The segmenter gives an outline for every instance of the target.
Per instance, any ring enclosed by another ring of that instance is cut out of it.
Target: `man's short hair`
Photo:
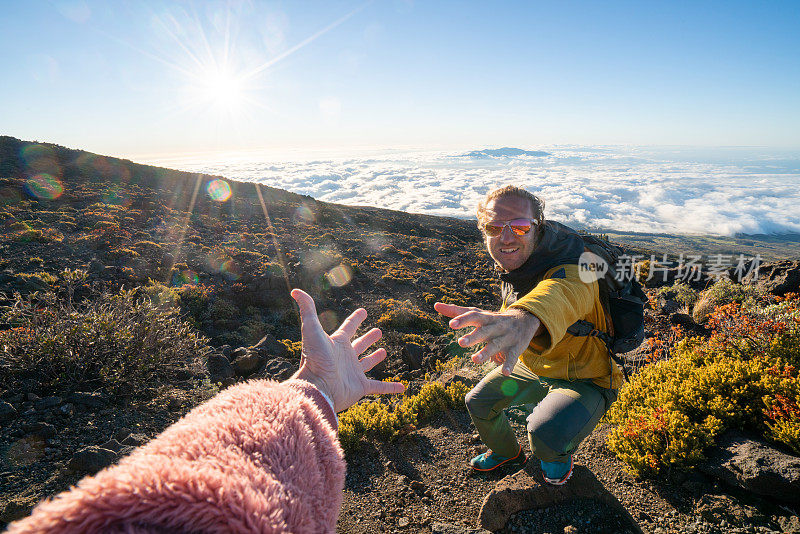
[[[477,210],[478,226],[482,229],[484,223],[487,222],[486,207],[489,202],[504,197],[517,197],[529,201],[533,218],[541,225],[544,221],[544,212],[545,202],[541,199],[524,189],[513,185],[507,185],[489,192],[483,200],[479,204]]]

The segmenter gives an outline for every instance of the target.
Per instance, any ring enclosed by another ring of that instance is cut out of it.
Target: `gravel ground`
[[[393,442],[367,444],[359,450],[348,454],[348,470],[344,502],[337,530],[342,533],[403,532],[443,532],[441,524],[451,525],[449,532],[467,532],[476,527],[482,502],[498,481],[511,472],[484,475],[472,472],[467,465],[468,459],[483,450],[466,411],[458,410],[441,415],[429,425]],[[658,480],[640,480],[628,474],[605,445],[605,437],[610,429],[602,424],[581,445],[575,456],[576,464],[588,467],[610,494],[619,501],[631,517],[626,517],[607,506],[591,500],[580,500],[543,509],[520,512],[510,518],[502,533],[644,532],[657,534],[678,533],[745,533],[800,532],[800,523],[794,512],[754,496],[722,485],[697,472],[670,472]],[[519,440],[528,448],[524,425],[514,424]]]

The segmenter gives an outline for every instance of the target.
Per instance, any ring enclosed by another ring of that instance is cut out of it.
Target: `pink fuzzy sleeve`
[[[84,532],[147,533],[162,532],[210,532],[259,533],[282,532],[310,533],[333,532],[341,505],[345,468],[343,454],[337,440],[335,414],[330,406],[312,385],[294,380],[281,383],[258,380],[229,388],[192,411],[153,440],[113,466],[82,480],[72,489],[38,505],[29,517],[9,526],[10,534],[41,532],[75,533]]]

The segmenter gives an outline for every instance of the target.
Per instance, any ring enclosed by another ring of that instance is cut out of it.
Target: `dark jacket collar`
[[[515,293],[527,293],[536,285],[547,270],[561,264],[577,264],[580,256],[584,251],[584,242],[578,233],[565,225],[552,221],[546,221],[541,229],[538,243],[528,259],[523,265],[512,271],[500,274],[501,281],[511,285]]]

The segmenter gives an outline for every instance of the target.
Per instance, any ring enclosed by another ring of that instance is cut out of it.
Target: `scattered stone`
[[[681,310],[683,306],[678,302],[671,298],[662,298],[659,302],[660,306],[659,313],[663,314],[668,316]]]
[[[116,452],[96,446],[90,446],[82,449],[73,455],[67,464],[67,468],[76,472],[86,472],[93,474],[112,464],[116,461],[118,456]]]
[[[416,480],[415,480],[410,483],[410,485],[411,489],[417,492],[424,492],[426,488],[426,485],[420,481]]]
[[[282,381],[290,377],[295,372],[295,365],[287,359],[279,357],[273,357],[267,361],[262,372],[264,377],[273,379],[278,381]]]
[[[66,403],[64,404],[57,409],[59,413],[68,417],[72,417],[73,416],[75,411],[74,406],[72,403]]]
[[[0,423],[4,423],[9,421],[15,418],[18,414],[17,410],[9,403],[4,401],[0,401]]]
[[[118,428],[114,434],[113,438],[117,441],[121,442],[127,438],[132,432],[132,430],[126,427]]]
[[[794,456],[781,452],[762,440],[751,437],[739,431],[729,430],[720,437],[716,447],[709,452],[708,458],[700,467],[702,472],[716,477],[730,484],[758,494],[795,505],[800,505],[800,457]]]
[[[406,343],[401,350],[401,356],[403,360],[410,369],[420,369],[422,365],[425,352],[425,347],[415,343]]]
[[[120,444],[134,447],[138,447],[150,441],[146,435],[137,433],[128,435]]]
[[[432,534],[490,534],[490,531],[478,528],[473,528],[441,522],[434,522],[431,527]]]
[[[0,521],[8,523],[21,519],[29,515],[34,505],[34,502],[16,500],[12,500],[6,504],[0,513]]]
[[[406,517],[403,517],[398,520],[398,526],[402,528],[406,527],[410,524],[410,520]]]
[[[24,402],[25,400],[25,394],[21,393],[17,393],[7,398],[7,402],[14,404],[18,404]]]
[[[90,408],[97,409],[105,407],[108,401],[99,393],[75,392],[70,395],[67,400],[75,404],[79,404]]]
[[[19,385],[20,391],[26,394],[33,394],[35,398],[30,398],[27,400],[36,400],[40,397],[34,393],[39,390],[40,386],[39,382],[34,378],[26,378],[19,381]]]
[[[90,273],[99,274],[105,270],[105,266],[102,262],[95,258],[94,258],[89,262],[88,269]]]
[[[51,424],[44,422],[39,422],[29,426],[26,430],[32,434],[38,436],[43,439],[50,439],[56,435],[56,428]]]
[[[230,362],[233,363],[237,361],[240,358],[247,356],[250,352],[249,348],[243,347],[239,347],[234,350],[227,356]]]
[[[550,507],[555,505],[569,503],[579,499],[600,502],[612,513],[624,518],[632,525],[636,524],[625,509],[588,468],[579,465],[575,467],[569,483],[559,487],[552,486],[544,482],[540,469],[530,461],[526,468],[502,479],[485,498],[479,514],[479,525],[488,530],[495,531],[504,527],[512,515],[520,511]]]
[[[113,438],[100,445],[101,448],[111,450],[118,454],[122,450],[123,446],[120,442]]]
[[[481,380],[482,376],[476,369],[470,368],[464,368],[453,372],[449,375],[445,375],[443,385],[446,387],[455,382],[460,382],[471,388],[475,386]]]
[[[234,376],[234,370],[228,359],[224,355],[217,353],[213,353],[208,357],[207,364],[207,368],[209,372],[209,377],[211,382],[220,382]]]
[[[230,377],[223,379],[220,383],[221,389],[223,389],[236,384],[237,382],[236,378],[234,377]]]
[[[284,357],[288,357],[288,350],[285,345],[277,340],[274,336],[267,334],[257,343],[250,348],[262,352],[263,355],[269,355],[283,358]]]
[[[34,402],[34,406],[37,411],[43,411],[60,405],[63,401],[62,397],[54,396],[50,396],[48,397],[42,398]]]
[[[762,289],[775,295],[782,296],[790,292],[800,292],[800,261],[783,260],[772,264],[762,265],[758,274],[758,286]]]
[[[694,319],[690,315],[683,313],[673,313],[669,318],[669,322],[674,325],[681,325],[690,326],[695,324]]]
[[[238,356],[232,363],[232,366],[235,374],[238,376],[249,376],[258,370],[264,363],[264,359],[260,354],[253,352]],[[238,351],[242,349],[237,349],[234,354]]]

